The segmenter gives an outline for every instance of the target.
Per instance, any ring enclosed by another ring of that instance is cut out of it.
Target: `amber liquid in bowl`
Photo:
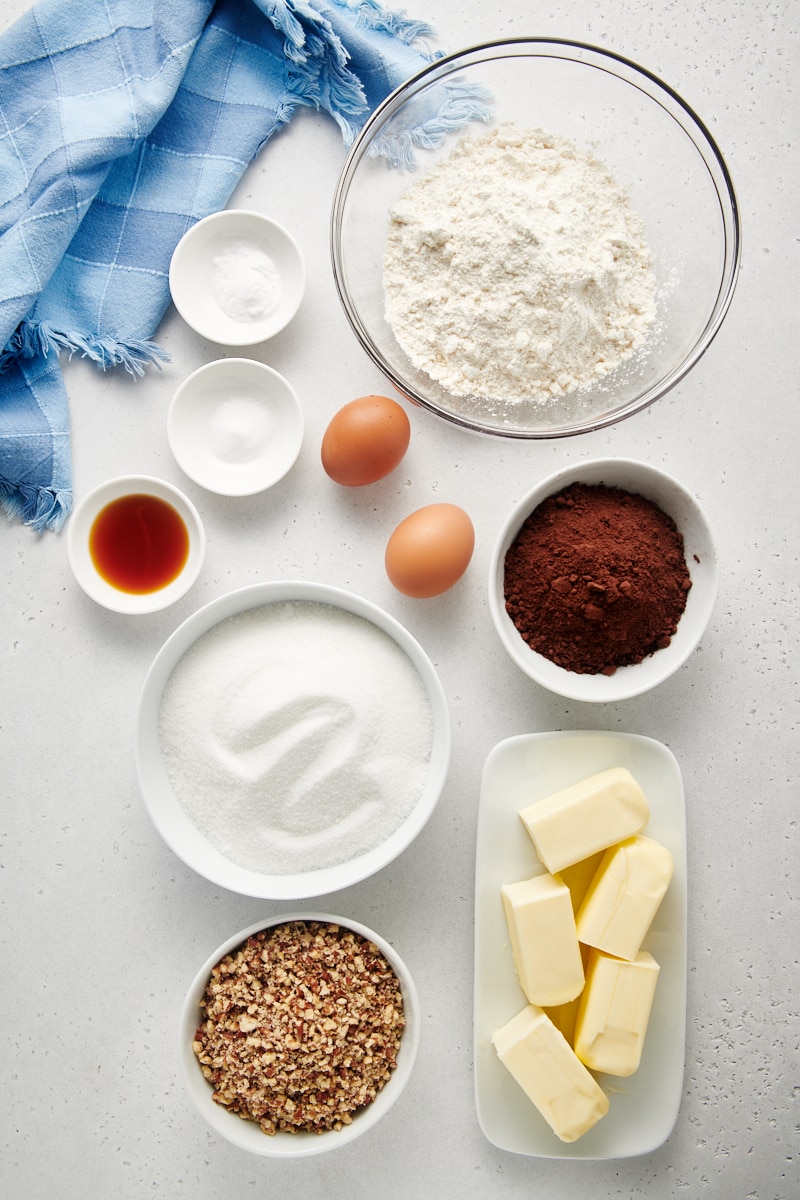
[[[96,570],[112,586],[127,593],[146,594],[160,590],[178,577],[187,562],[189,551],[189,534],[183,519],[172,505],[157,497],[145,494],[131,494],[109,502],[98,514],[91,528],[89,539],[89,551]]]

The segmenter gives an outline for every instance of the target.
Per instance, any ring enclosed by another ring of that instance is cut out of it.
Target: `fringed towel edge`
[[[355,13],[358,24],[365,28],[383,32],[395,37],[404,44],[411,45],[421,38],[432,38],[435,34],[435,28],[427,22],[409,17],[404,11],[394,11],[383,9],[377,0],[332,0],[338,7],[345,8]]]
[[[33,321],[25,317],[0,353],[0,373],[18,358],[32,358],[54,351],[66,351],[70,358],[76,353],[93,361],[105,370],[121,364],[131,375],[142,377],[145,365],[154,364],[160,368],[162,362],[170,361],[170,355],[154,342],[146,339],[130,339],[122,342],[109,336],[83,334],[76,331],[63,331],[43,322]]]
[[[47,529],[57,532],[61,529],[72,508],[73,494],[71,490],[39,487],[22,483],[14,484],[0,476],[0,504],[9,517],[18,518],[37,532],[42,532]]]
[[[284,55],[291,67],[287,81],[290,92],[301,103],[324,109],[333,117],[339,127],[346,146],[350,146],[368,115],[369,110],[363,83],[349,67],[350,53],[328,18],[304,0],[256,0],[285,38]],[[434,36],[434,28],[426,22],[409,18],[405,13],[384,10],[376,0],[331,0],[332,6],[351,13],[356,27],[385,34],[408,46],[422,39]],[[430,61],[442,56],[440,52],[427,48],[419,50],[421,57]]]
[[[415,148],[435,149],[440,146],[448,135],[460,131],[473,121],[486,123],[492,119],[491,93],[482,86],[457,81],[441,84],[446,95],[435,115],[409,129],[379,136],[369,151],[371,156],[385,158],[390,167],[412,170],[416,165]]]

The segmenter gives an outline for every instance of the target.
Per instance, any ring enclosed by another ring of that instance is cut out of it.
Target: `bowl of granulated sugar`
[[[436,806],[447,776],[450,750],[450,720],[443,689],[433,665],[419,643],[392,616],[357,595],[319,583],[282,581],[253,585],[221,597],[193,614],[165,642],[150,668],[140,698],[136,735],[136,766],[142,797],[155,827],[177,856],[204,877],[235,892],[263,898],[292,899],[322,895],[350,886],[386,866],[418,836]]]
[[[481,45],[433,61],[391,94],[363,126],[343,167],[331,210],[331,243],[334,278],[345,313],[365,352],[403,395],[453,424],[484,434],[521,439],[565,436],[604,427],[640,411],[670,390],[708,350],[730,306],[740,262],[739,214],[734,188],[723,156],[703,122],[672,89],[645,69],[609,51],[567,40],[521,38]]]

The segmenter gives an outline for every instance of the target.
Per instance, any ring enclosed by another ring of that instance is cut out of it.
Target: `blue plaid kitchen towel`
[[[331,114],[348,144],[384,96],[436,56],[425,48],[430,26],[381,8],[374,0],[58,0],[41,0],[0,38],[0,500],[7,512],[37,529],[60,529],[72,504],[68,403],[58,355],[80,353],[105,368],[120,364],[136,375],[165,356],[152,339],[169,302],[168,269],[174,247],[192,223],[224,207],[243,171],[267,141],[303,104]],[[409,133],[411,143],[429,141],[468,117],[469,98],[452,94],[424,127]]]

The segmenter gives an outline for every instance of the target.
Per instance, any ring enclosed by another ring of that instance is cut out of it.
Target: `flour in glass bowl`
[[[347,861],[382,844],[410,814],[425,789],[432,747],[432,712],[426,689],[413,663],[393,638],[368,620],[331,605],[308,601],[271,603],[225,619],[197,640],[178,662],[163,691],[159,714],[159,738],[163,762],[176,799],[194,825],[222,855],[243,868],[268,875],[317,870]]]
[[[655,317],[655,280],[642,222],[605,166],[564,138],[505,122],[477,138],[463,137],[450,155],[412,185],[392,208],[383,265],[386,320],[412,363],[456,396],[546,402],[598,382],[642,346]]]

